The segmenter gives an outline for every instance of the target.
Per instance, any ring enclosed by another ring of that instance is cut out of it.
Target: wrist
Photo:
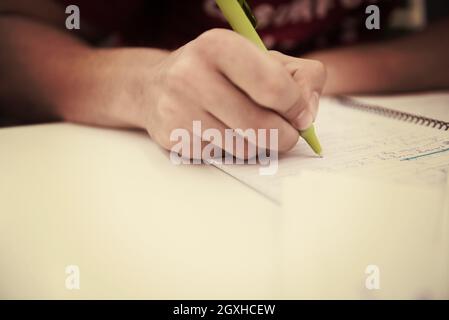
[[[133,127],[142,129],[146,129],[150,119],[151,111],[152,107],[156,105],[160,90],[157,71],[159,63],[165,59],[169,53],[165,51],[153,49],[119,49],[112,53],[113,57],[109,64],[114,69],[111,73],[115,75],[117,81],[111,85],[114,93],[114,101],[111,101],[111,110],[116,119],[124,121]]]
[[[141,49],[100,49],[92,50],[81,58],[81,62],[77,64],[75,74],[69,79],[70,93],[64,97],[64,101],[60,104],[59,113],[66,120],[91,124],[117,127],[138,128],[144,128],[147,109],[153,104],[152,99],[156,94],[157,88],[154,84],[152,70],[156,63],[165,57],[166,53],[157,51]]]

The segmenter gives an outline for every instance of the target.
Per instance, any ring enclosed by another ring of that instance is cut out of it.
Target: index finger
[[[294,80],[286,68],[278,61],[272,59],[268,53],[262,51],[256,46],[246,39],[239,35],[231,31],[218,29],[207,32],[198,39],[208,48],[205,50],[208,57],[208,62],[233,83],[238,88],[245,93],[255,102],[259,105],[273,110],[282,114],[294,105],[299,99],[300,93]]]

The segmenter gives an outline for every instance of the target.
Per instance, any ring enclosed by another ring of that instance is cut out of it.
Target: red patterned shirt
[[[381,8],[381,21],[384,28],[392,9],[401,1],[395,0],[248,0],[258,20],[258,29],[266,45],[271,48],[291,52],[297,52],[322,47],[353,43],[364,40],[379,37],[383,30],[368,31],[365,26],[367,15],[365,11],[368,5],[375,4]],[[150,46],[171,49],[177,48],[193,39],[208,29],[228,26],[217,7],[214,0],[166,0],[154,1],[146,0],[58,0],[65,5],[74,4],[79,5],[82,19],[87,23],[109,34],[119,35],[121,45]]]

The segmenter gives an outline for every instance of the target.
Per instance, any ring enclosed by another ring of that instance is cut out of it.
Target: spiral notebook
[[[377,105],[365,103],[354,98],[344,96],[340,96],[335,99],[339,101],[342,106],[350,107],[373,113],[387,117],[416,124],[447,131],[449,130],[449,122],[428,117],[403,111],[401,111]],[[449,104],[447,107],[447,112],[449,115]]]
[[[324,150],[324,159],[317,158],[304,141],[300,140],[297,146],[287,154],[280,156],[277,174],[270,176],[260,176],[260,165],[233,165],[213,164],[217,167],[277,203],[281,203],[282,189],[282,181],[285,177],[298,176],[303,171],[343,172],[355,175],[407,183],[414,182],[422,184],[445,185],[449,163],[449,122],[442,120],[396,110],[383,106],[363,103],[356,99],[348,97],[323,98],[320,105],[320,112],[316,122],[316,128]]]

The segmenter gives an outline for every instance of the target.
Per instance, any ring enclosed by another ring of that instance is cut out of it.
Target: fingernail
[[[318,110],[319,105],[320,95],[318,92],[314,92],[311,97],[309,103],[309,110],[312,110],[312,112],[316,112],[314,111]]]
[[[308,129],[313,123],[314,121],[316,110],[318,109],[320,96],[318,92],[314,92],[310,98],[308,107],[303,111],[293,123],[297,129],[302,130]]]
[[[293,125],[299,130],[305,130],[311,126],[313,122],[313,116],[307,109],[303,111],[294,122]]]

